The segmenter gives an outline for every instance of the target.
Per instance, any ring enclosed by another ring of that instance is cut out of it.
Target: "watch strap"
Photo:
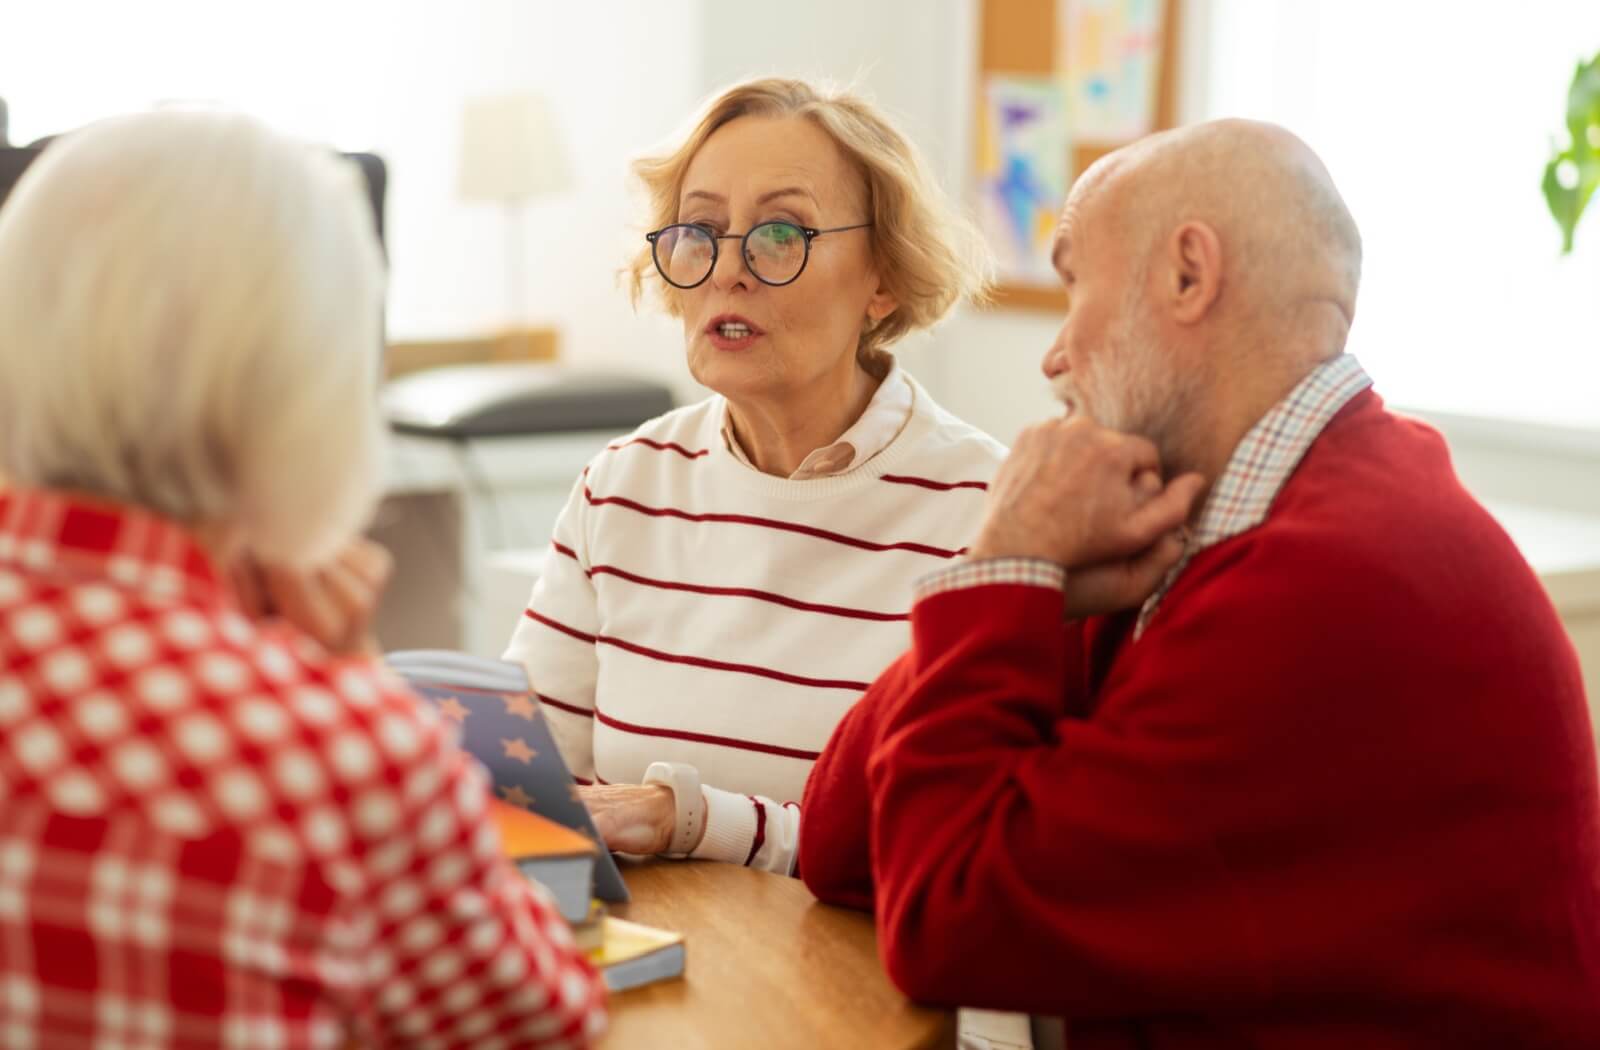
[[[668,786],[674,797],[675,813],[673,837],[666,855],[673,857],[686,857],[700,837],[705,820],[707,807],[701,791],[698,771],[692,766],[683,763],[655,762],[648,767],[642,782],[646,784],[662,784]]]

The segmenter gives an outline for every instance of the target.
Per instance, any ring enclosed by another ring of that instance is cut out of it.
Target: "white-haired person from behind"
[[[383,264],[357,171],[333,153],[288,141],[250,119],[224,113],[168,112],[103,121],[52,143],[0,211],[0,540],[0,1013],[16,1045],[336,1045],[350,1037],[378,1045],[583,1045],[603,1026],[603,989],[547,898],[505,862],[487,812],[487,784],[432,713],[377,665],[367,623],[388,571],[386,556],[358,538],[376,499],[383,430],[373,398],[379,362]]]

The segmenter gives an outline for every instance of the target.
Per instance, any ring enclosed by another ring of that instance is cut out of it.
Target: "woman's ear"
[[[875,327],[898,309],[898,300],[881,283],[877,290],[868,301],[866,311],[868,323],[868,327]]]
[[[1222,274],[1222,245],[1214,229],[1203,222],[1190,221],[1182,224],[1174,232],[1168,241],[1167,260],[1170,276],[1169,309],[1174,320],[1182,324],[1195,324],[1205,317],[1220,294]]]

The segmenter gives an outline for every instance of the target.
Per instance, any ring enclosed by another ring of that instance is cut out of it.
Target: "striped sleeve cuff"
[[[916,583],[914,601],[919,602],[946,592],[990,585],[1019,585],[1064,590],[1067,572],[1063,566],[1043,559],[1014,557],[1001,557],[960,563],[925,576]]]
[[[764,818],[764,811],[747,795],[730,792],[702,785],[702,791],[707,803],[706,826],[701,843],[689,855],[696,859],[707,859],[736,864],[747,864],[754,852],[753,845],[756,841],[758,815]]]

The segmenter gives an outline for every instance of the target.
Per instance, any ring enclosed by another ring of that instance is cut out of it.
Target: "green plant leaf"
[[[1579,63],[1569,92],[1567,108],[1567,127],[1573,138],[1573,149],[1581,155],[1600,151],[1596,149],[1590,134],[1591,129],[1600,127],[1600,54],[1587,64]]]
[[[1547,206],[1562,232],[1564,255],[1572,250],[1576,227],[1600,182],[1600,53],[1592,59],[1577,65],[1567,99],[1566,124],[1572,142],[1552,156],[1545,169],[1542,187]],[[1561,176],[1563,164],[1571,165],[1570,185],[1564,185]]]
[[[1563,186],[1558,176],[1559,165],[1566,158],[1564,153],[1547,163],[1542,184],[1542,188],[1549,210],[1560,228],[1562,236],[1562,254],[1570,253],[1572,249],[1576,224],[1582,210],[1577,189]]]

